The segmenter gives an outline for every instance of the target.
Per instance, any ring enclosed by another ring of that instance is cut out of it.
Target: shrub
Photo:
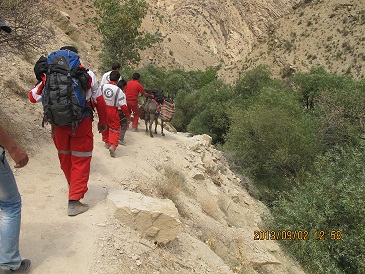
[[[258,93],[263,87],[273,82],[272,75],[268,67],[263,65],[260,65],[252,70],[247,71],[241,74],[235,86],[235,91],[239,97],[247,98]]]
[[[262,90],[260,94],[251,100],[247,110],[236,107],[232,113],[230,130],[227,134],[226,141],[224,148],[232,153],[236,163],[243,168],[247,175],[253,177],[261,190],[262,198],[265,202],[270,203],[274,201],[278,192],[289,192],[294,182],[301,183],[306,170],[308,170],[317,151],[316,133],[314,123],[296,101],[295,95],[286,90],[275,87],[268,87]]]
[[[273,227],[297,230],[308,230],[309,241],[286,241],[282,242],[290,252],[295,255],[298,261],[306,268],[309,273],[361,273],[365,268],[365,209],[362,205],[365,198],[364,178],[365,174],[365,147],[363,143],[359,148],[335,149],[329,152],[324,156],[319,156],[315,163],[315,169],[303,185],[292,192],[290,199],[282,198],[274,207],[272,212],[275,217]],[[316,231],[324,231],[323,240],[316,240]]]
[[[230,126],[229,114],[229,109],[234,103],[232,100],[232,89],[225,85],[219,80],[214,79],[210,84],[205,86],[198,91],[199,96],[196,96],[196,109],[198,110],[193,118],[188,125],[187,130],[194,134],[207,134],[211,136],[213,143],[224,143],[224,138]]]
[[[48,19],[48,13],[44,13],[44,1],[34,0],[2,0],[0,3],[0,7],[2,19],[12,28],[12,33],[5,35],[0,35],[0,52],[11,52],[15,54],[22,54],[36,50],[41,50],[45,44],[47,44],[52,37],[52,33],[42,24]]]

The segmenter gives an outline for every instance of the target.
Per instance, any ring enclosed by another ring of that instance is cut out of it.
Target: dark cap
[[[0,28],[6,32],[9,33],[11,32],[11,28],[6,25],[5,23],[1,22],[0,23]]]

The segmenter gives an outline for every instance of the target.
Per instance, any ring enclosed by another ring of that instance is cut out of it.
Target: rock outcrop
[[[180,221],[178,212],[173,202],[167,199],[159,199],[142,195],[138,193],[121,190],[113,189],[109,191],[108,199],[112,201],[116,206],[116,210],[114,215],[119,221],[140,232],[141,236],[145,237],[159,244],[166,244],[175,239],[180,229]]]

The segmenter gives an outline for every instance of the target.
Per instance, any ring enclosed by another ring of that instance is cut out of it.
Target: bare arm
[[[0,145],[6,149],[11,157],[14,161],[16,163],[15,168],[20,168],[25,166],[28,162],[28,157],[27,153],[14,142],[2,127],[1,125],[0,128]]]

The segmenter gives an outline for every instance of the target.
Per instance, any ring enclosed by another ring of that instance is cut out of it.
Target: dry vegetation
[[[356,78],[361,79],[365,77],[365,27],[365,5],[364,1],[358,0],[349,2],[341,0],[336,0],[332,1],[304,1],[309,3],[295,6],[293,12],[274,22],[269,29],[268,34],[264,40],[256,45],[253,50],[248,56],[243,66],[246,70],[261,64],[266,64],[273,69],[275,75],[285,77],[296,71],[309,71],[311,67],[322,66],[328,71],[334,73],[351,75]]]

